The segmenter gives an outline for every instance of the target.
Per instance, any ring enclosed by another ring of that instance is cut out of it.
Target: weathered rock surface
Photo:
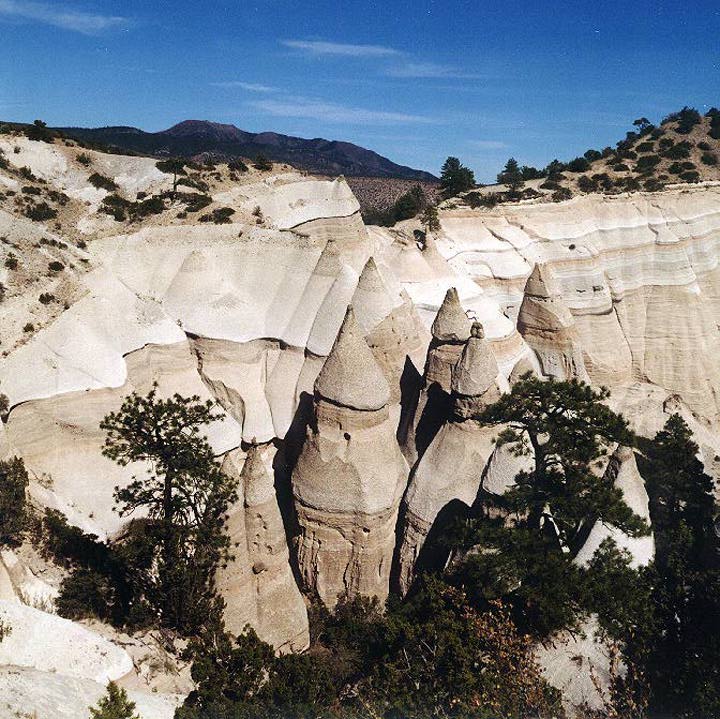
[[[538,357],[543,374],[560,380],[573,379],[588,380],[573,316],[563,302],[559,289],[553,280],[547,267],[537,264],[533,269],[525,286],[524,294],[517,321],[517,329]]]
[[[228,631],[239,635],[248,624],[253,627],[261,639],[271,644],[279,651],[301,651],[309,645],[307,610],[291,569],[285,531],[275,492],[270,450],[252,444],[243,462],[236,451],[229,453],[223,465],[224,472],[237,479],[238,500],[229,510],[228,530],[233,558],[226,567],[219,569],[217,580],[218,590],[226,602],[225,623]],[[237,468],[242,461],[242,470]]]
[[[447,290],[445,297],[431,326],[432,340],[429,346],[423,374],[423,384],[412,419],[412,428],[407,436],[403,450],[409,463],[412,467],[429,445],[450,413],[450,398],[453,368],[460,357],[466,342],[470,336],[471,324],[460,302],[456,288],[452,287]]]
[[[402,536],[398,557],[398,584],[401,592],[406,592],[412,582],[416,565],[431,533],[440,534],[450,521],[467,512],[474,502],[480,486],[483,470],[492,452],[495,428],[482,427],[474,418],[483,408],[496,401],[500,395],[497,380],[499,370],[493,353],[485,339],[482,324],[475,322],[451,373],[451,414],[418,462],[404,498]],[[466,328],[457,311],[449,315],[447,308],[443,317],[440,313],[433,327],[434,338],[462,337]],[[443,553],[430,545],[422,562],[426,568],[444,561]],[[456,301],[449,291],[450,303]]]
[[[71,621],[16,602],[0,601],[0,619],[11,628],[10,634],[6,636],[0,644],[0,665],[17,665],[78,678],[89,679],[102,683],[120,678],[133,670],[132,659],[123,649],[91,631]]]
[[[39,719],[85,719],[89,714],[89,707],[95,706],[106,691],[106,685],[100,682],[18,666],[6,665],[0,667],[0,719],[16,719],[23,716],[30,716]],[[145,692],[129,689],[128,698],[135,703],[137,712],[142,719],[172,719],[176,708],[183,702],[183,696]]]
[[[350,309],[346,316],[335,343],[316,381],[314,417],[292,476],[292,486],[300,532],[296,541],[299,567],[307,589],[329,606],[334,606],[339,595],[361,594],[385,599],[388,594],[398,508],[407,478],[407,466],[398,447],[388,408],[390,393],[384,374],[374,358]]]
[[[586,708],[596,712],[601,712],[611,705],[612,696],[611,692],[613,680],[625,671],[618,658],[600,636],[598,623],[596,617],[591,617],[577,633],[561,632],[536,649],[536,655],[544,677],[550,685],[561,691],[564,708],[569,716],[584,716],[583,712]]]
[[[501,495],[530,460],[491,444],[491,432],[477,426],[471,416],[528,371],[559,377],[575,377],[610,386],[612,407],[625,414],[636,432],[652,436],[672,412],[680,412],[693,430],[707,471],[720,478],[720,322],[720,188],[706,187],[613,197],[587,196],[564,203],[505,205],[489,210],[445,209],[440,212],[441,230],[422,247],[415,242],[412,221],[390,228],[364,228],[347,184],[304,178],[293,172],[247,178],[213,191],[213,200],[236,210],[229,225],[186,221],[170,209],[138,226],[122,225],[97,210],[106,192],[88,185],[92,170],[108,175],[127,193],[168,189],[171,179],[156,170],[154,160],[92,153],[92,169],[80,166],[77,149],[17,138],[18,154],[6,137],[0,144],[12,166],[25,167],[71,197],[59,230],[18,216],[8,202],[0,199],[0,260],[16,252],[20,268],[12,272],[0,261],[0,280],[7,288],[1,322],[0,392],[9,396],[10,414],[0,426],[0,457],[22,456],[31,474],[30,495],[38,505],[61,509],[72,523],[106,538],[121,527],[112,509],[112,491],[142,467],[121,469],[102,456],[98,422],[133,390],[143,393],[157,380],[162,395],[177,392],[218,401],[224,418],[208,429],[211,445],[241,490],[230,520],[237,558],[218,578],[234,632],[247,622],[282,651],[307,643],[307,614],[291,569],[286,534],[290,534],[303,588],[332,606],[341,592],[386,596],[393,558],[403,589],[410,583],[417,559],[447,513],[465,510],[480,490]],[[0,672],[0,696],[6,686],[23,698],[23,710],[74,707],[73,686],[84,705],[96,702],[103,686],[90,681],[78,659],[76,676],[44,679],[35,705],[27,698],[31,666],[53,657],[28,657],[28,667]],[[15,612],[29,610],[20,599],[44,603],[53,597],[8,556],[0,564],[0,599]],[[637,513],[647,517],[647,498],[633,458],[621,449],[610,461],[607,472]],[[634,540],[599,525],[593,527],[578,561],[587,561],[604,536],[613,536],[642,565],[652,556],[652,537]],[[565,673],[556,681],[568,696],[581,700],[592,689],[571,673],[575,655],[589,655],[582,646],[569,645],[547,665]],[[273,484],[294,497],[295,517],[283,502],[281,513]],[[403,452],[414,469],[398,528],[398,508],[409,475]],[[0,185],[17,192],[21,187],[13,174],[0,170]],[[49,260],[63,259],[63,272],[47,273]],[[481,323],[487,337],[471,336],[473,318]],[[110,652],[95,668],[115,670]],[[50,291],[58,300],[47,305],[36,298]],[[259,443],[244,462],[242,448]],[[57,620],[45,614],[37,626]],[[70,241],[82,235],[88,247]],[[415,370],[426,357],[422,378]],[[343,320],[351,303],[356,314]]]
[[[643,479],[638,470],[634,454],[631,448],[620,446],[612,455],[605,471],[604,478],[622,491],[623,498],[629,507],[650,525],[649,499]],[[587,564],[603,541],[609,537],[621,548],[627,550],[631,557],[631,565],[635,568],[649,564],[654,557],[654,539],[652,535],[636,538],[628,536],[615,527],[596,522],[591,529],[589,535],[575,559],[578,564]]]

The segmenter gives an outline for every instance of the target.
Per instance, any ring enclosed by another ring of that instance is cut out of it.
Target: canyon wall
[[[385,598],[391,590],[407,590],[419,563],[443,562],[433,554],[433,534],[472,505],[480,488],[501,494],[519,470],[519,459],[493,445],[494,432],[471,419],[474,411],[492,402],[526,371],[564,378],[577,377],[612,389],[611,402],[641,434],[654,434],[672,412],[680,412],[694,431],[708,472],[717,475],[720,374],[720,188],[709,186],[617,197],[586,196],[562,203],[508,205],[489,210],[441,209],[441,230],[418,244],[413,220],[391,228],[364,228],[355,199],[344,181],[319,181],[288,173],[226,190],[217,197],[236,208],[239,219],[228,224],[152,225],[109,234],[105,220],[82,254],[87,268],[68,274],[68,307],[43,321],[33,333],[6,344],[0,362],[0,391],[9,398],[9,412],[0,427],[0,452],[23,457],[31,476],[30,494],[36,505],[61,509],[70,522],[104,538],[113,538],[124,521],[112,509],[113,487],[125,484],[143,467],[120,468],[102,456],[99,423],[131,391],[146,393],[156,381],[161,397],[177,392],[217,401],[223,419],[208,428],[209,440],[225,470],[237,482],[239,499],[228,514],[235,559],[217,576],[229,628],[238,633],[247,622],[280,651],[301,649],[308,644],[307,595],[333,606],[340,595],[358,593]],[[647,513],[647,497],[631,451],[620,448],[605,470],[640,513]],[[39,172],[77,193],[62,166],[34,148]],[[634,544],[619,536],[639,566],[652,558],[652,538]],[[2,322],[15,328],[22,303],[12,298]],[[4,602],[18,594],[8,573],[0,572]],[[589,554],[608,532],[600,526],[591,531],[584,553]],[[95,223],[91,200],[79,222]],[[0,224],[11,232],[16,220],[1,213]],[[33,249],[16,249],[30,265]],[[147,183],[158,180],[144,165]],[[38,290],[28,279],[27,296]]]

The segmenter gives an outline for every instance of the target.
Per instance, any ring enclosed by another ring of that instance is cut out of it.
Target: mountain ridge
[[[173,156],[192,157],[204,155],[216,160],[263,155],[272,161],[291,164],[299,169],[318,174],[394,178],[433,182],[438,180],[431,173],[398,164],[373,151],[350,142],[320,138],[304,138],[273,132],[250,133],[232,125],[203,120],[188,119],[159,132],[148,132],[132,126],[109,126],[94,128],[72,127],[59,127],[53,128],[74,139],[107,145],[124,150],[156,156]]]

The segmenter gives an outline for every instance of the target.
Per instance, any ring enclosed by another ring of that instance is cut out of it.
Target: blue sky
[[[237,0],[232,2],[185,0],[0,0],[0,118],[21,121],[41,118],[53,125],[127,124],[158,131],[184,119],[210,119],[247,129],[353,141],[402,163],[436,172],[447,154],[458,155],[483,180],[490,180],[511,154],[522,163],[542,166],[555,157],[563,159],[618,141],[639,115],[655,120],[687,104],[702,110],[720,103],[720,4],[704,0],[593,0],[483,3],[476,0]]]

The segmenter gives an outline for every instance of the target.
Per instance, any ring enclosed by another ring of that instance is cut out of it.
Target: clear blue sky
[[[184,119],[211,119],[254,131],[270,130],[302,136],[349,140],[378,151],[396,161],[436,172],[447,154],[456,155],[475,170],[478,179],[490,180],[510,154],[522,163],[542,166],[555,157],[563,159],[618,141],[639,115],[655,120],[687,104],[702,110],[720,103],[720,6],[716,0],[594,0],[489,2],[457,0],[204,0],[0,0],[0,118],[21,121],[42,118],[52,125],[127,124],[158,131]]]

